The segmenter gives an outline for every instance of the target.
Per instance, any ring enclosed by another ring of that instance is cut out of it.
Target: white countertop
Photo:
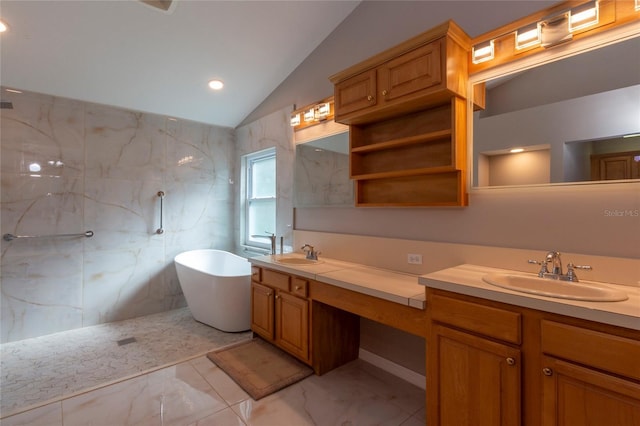
[[[425,288],[418,283],[418,275],[409,274],[371,267],[365,265],[324,258],[320,259],[321,263],[306,265],[295,265],[278,263],[276,259],[280,257],[305,257],[298,254],[287,254],[283,255],[267,255],[247,259],[253,264],[311,279],[328,284],[415,308],[425,310]]]
[[[424,286],[482,298],[519,306],[530,308],[633,329],[640,330],[640,288],[605,283],[606,285],[626,292],[629,298],[625,301],[615,302],[598,302],[582,301],[554,298],[523,293],[494,286],[483,281],[482,277],[489,273],[513,273],[515,271],[465,264],[421,276],[417,280]],[[522,275],[528,274],[517,272]]]

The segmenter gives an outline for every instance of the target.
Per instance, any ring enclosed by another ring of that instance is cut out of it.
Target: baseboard
[[[426,390],[426,377],[418,373],[397,364],[391,361],[361,348],[359,350],[359,358],[387,372],[419,387]]]

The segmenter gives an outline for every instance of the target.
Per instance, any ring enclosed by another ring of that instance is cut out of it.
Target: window
[[[248,246],[270,248],[270,243],[268,239],[253,236],[276,233],[276,161],[275,148],[272,148],[244,156],[245,199],[244,214],[244,244]]]

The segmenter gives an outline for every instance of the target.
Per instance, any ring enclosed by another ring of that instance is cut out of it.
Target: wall
[[[96,324],[124,319],[185,306],[172,261],[176,254],[189,249],[210,247],[230,249],[232,238],[234,139],[233,129],[216,127],[154,115],[29,93],[13,94],[3,91],[3,100],[12,101],[14,109],[2,109],[1,120],[2,191],[1,198],[1,234],[36,235],[79,233],[92,229],[95,237],[2,241],[1,284],[1,341],[7,342]],[[159,224],[159,199],[156,193],[165,191],[164,234],[155,234]],[[31,173],[27,167],[34,162],[41,164],[42,171]]]
[[[240,218],[243,213],[244,182],[242,176],[242,156],[251,153],[274,147],[276,148],[276,190],[277,194],[276,207],[276,235],[279,249],[280,237],[283,237],[286,251],[291,251],[293,223],[293,176],[295,152],[293,138],[293,131],[290,125],[290,115],[293,110],[292,106],[287,106],[252,123],[236,128],[236,152],[234,181],[239,183],[236,188],[235,217]],[[246,252],[244,247],[240,244],[242,240],[242,221],[238,220],[234,229],[236,246],[236,250],[239,254],[251,256],[255,254]]]

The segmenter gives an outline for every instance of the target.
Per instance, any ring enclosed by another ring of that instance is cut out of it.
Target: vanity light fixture
[[[6,88],[5,91],[7,92],[19,94],[23,93],[23,92],[19,90]]]
[[[315,121],[315,108],[310,108],[304,112],[304,122],[308,123],[311,122]]]
[[[524,149],[522,148],[514,148],[509,151],[511,153],[519,153],[524,152]]]
[[[224,87],[224,83],[220,80],[214,79],[215,80],[211,80],[208,82],[208,86],[213,90],[220,90]]]
[[[635,133],[631,134],[623,135],[623,138],[629,138],[640,137],[640,133]]]
[[[534,23],[521,28],[517,30],[515,34],[516,38],[516,48],[518,50],[534,46],[540,44],[541,40],[541,36],[540,27],[538,23]]]
[[[329,116],[330,112],[330,103],[326,102],[328,103],[323,103],[316,105],[314,109],[315,109],[314,116],[316,120],[324,120]]]
[[[8,26],[7,25],[4,21],[0,20],[0,33],[3,33],[7,31],[8,30]]]
[[[495,57],[494,40],[490,40],[490,41],[476,45],[472,47],[472,60],[474,64],[477,64],[491,60]]]
[[[570,14],[570,31],[574,31],[588,27],[597,24],[599,21],[599,9],[597,0],[589,2],[571,9]]]
[[[292,116],[290,120],[290,125],[293,127],[300,125],[301,119],[300,113],[298,113],[293,115]]]

